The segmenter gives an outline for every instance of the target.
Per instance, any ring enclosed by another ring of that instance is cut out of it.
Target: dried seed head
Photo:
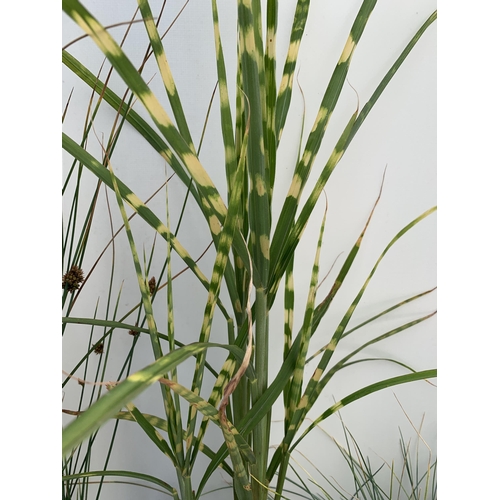
[[[154,292],[156,288],[156,281],[154,275],[149,281],[148,283],[149,287],[150,294],[152,295]]]
[[[79,289],[81,283],[83,282],[84,276],[82,269],[75,265],[73,265],[69,271],[63,276],[62,281],[62,288],[68,290],[68,292],[73,293],[74,291]]]
[[[103,352],[104,348],[104,344],[101,342],[95,346],[94,351],[96,355],[101,355]]]

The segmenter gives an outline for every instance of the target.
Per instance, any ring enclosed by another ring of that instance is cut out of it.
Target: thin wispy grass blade
[[[396,304],[376,315],[348,330],[344,332],[343,337],[344,338],[358,329],[383,316],[395,310],[400,307],[401,307],[430,293],[436,290],[436,287],[433,288],[421,293],[412,296]]]
[[[363,107],[351,131],[348,139],[346,143],[345,148],[347,147],[355,136],[358,130],[387,86],[418,41],[425,32],[437,19],[437,11],[434,11],[412,38],[403,51],[384,77],[368,101]]]
[[[64,317],[62,319],[62,323],[91,325],[108,327],[110,330],[117,328],[121,329],[149,334],[149,329],[135,325],[122,323],[122,322],[92,318]],[[239,362],[243,361],[245,355],[245,351],[236,345],[230,344],[224,344],[209,342],[205,344],[209,348],[221,348],[230,352]],[[170,336],[157,332],[159,338],[167,342],[170,340]],[[255,373],[252,366],[248,366],[248,373],[251,378],[255,378]],[[185,344],[175,339],[175,346],[184,348]],[[98,341],[99,344],[105,337],[109,335],[110,331],[108,331]],[[219,374],[212,369],[212,373]]]
[[[350,329],[345,331],[342,337],[343,339],[348,335],[372,322],[389,313],[397,309],[434,291],[437,288],[435,287],[426,291],[412,296],[407,299],[400,302],[390,307]],[[327,346],[325,346],[309,357],[307,364],[314,358],[326,349]]]
[[[325,298],[316,308],[314,312],[313,323],[313,332],[315,332],[320,323],[333,301],[333,300],[349,273],[355,260],[360,248],[367,230],[369,226],[376,208],[382,195],[383,181],[377,198],[362,230],[355,243],[351,249],[336,278],[333,285]]]

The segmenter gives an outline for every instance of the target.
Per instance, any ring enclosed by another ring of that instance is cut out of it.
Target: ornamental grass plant
[[[63,498],[112,498],[113,491],[144,498],[199,499],[222,473],[228,487],[215,496],[243,500],[283,497],[291,455],[316,426],[341,409],[357,405],[368,396],[406,383],[428,387],[437,374],[434,365],[412,366],[412,350],[433,351],[433,328],[411,344],[397,343],[433,322],[434,282],[428,282],[430,262],[423,262],[421,277],[375,300],[369,291],[382,272],[384,293],[391,288],[390,254],[399,256],[393,272],[405,280],[405,266],[412,267],[412,252],[403,242],[414,234],[432,256],[435,209],[432,203],[400,223],[398,216],[406,199],[432,199],[433,186],[419,183],[419,169],[412,167],[413,191],[397,191],[395,206],[382,208],[399,167],[388,162],[361,166],[349,150],[363,147],[363,124],[377,118],[377,105],[390,95],[391,87],[435,23],[436,12],[416,12],[417,29],[397,37],[369,26],[379,7],[389,26],[398,26],[399,7],[376,0],[358,1],[339,9],[338,19],[323,19],[332,6],[306,0],[279,3],[275,0],[114,2],[112,7],[89,1],[63,0],[65,36],[63,51],[63,293]],[[391,52],[381,57],[380,67],[356,67],[356,53],[389,36]],[[336,29],[320,29],[326,57],[301,58],[302,48],[317,34],[310,17]],[[129,460],[146,454],[161,465],[162,474],[131,468]],[[407,156],[425,153],[418,136],[413,135]],[[399,224],[396,230],[383,224],[390,213]],[[281,419],[279,438],[272,431],[275,416]],[[406,99],[419,92],[410,79]],[[310,90],[317,71],[321,93]],[[208,27],[211,40],[209,49],[201,32]],[[416,1],[411,5],[421,11],[430,4]],[[396,354],[383,346],[396,341]],[[403,112],[401,127],[413,120]],[[341,396],[325,405],[325,395]]]

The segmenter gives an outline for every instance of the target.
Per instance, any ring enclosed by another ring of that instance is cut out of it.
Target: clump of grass
[[[291,466],[297,479],[287,479],[294,488],[288,487],[286,491],[313,500],[437,500],[437,460],[421,434],[424,421],[424,416],[418,429],[410,422],[416,432],[416,444],[410,439],[406,440],[399,428],[401,456],[389,462],[380,457],[376,461],[380,463],[375,466],[372,459],[364,452],[341,418],[344,437],[344,445],[321,429],[328,437],[348,466],[349,473],[339,477],[334,471],[328,475],[322,473],[312,460],[306,459],[312,466],[315,472],[310,473],[301,465]],[[426,459],[422,457],[421,446],[426,448]],[[346,485],[352,482],[352,488]],[[320,485],[320,477],[323,481]]]

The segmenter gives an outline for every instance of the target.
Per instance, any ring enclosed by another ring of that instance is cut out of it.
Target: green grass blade
[[[179,466],[174,453],[170,448],[168,444],[164,438],[159,434],[151,423],[145,417],[136,406],[131,403],[127,403],[126,407],[132,417],[140,426],[145,432],[149,438],[160,450],[163,453],[171,459],[174,465]]]
[[[274,185],[276,165],[276,158],[277,144],[275,130],[276,87],[276,36],[278,17],[278,0],[268,0],[266,19],[267,24],[266,39],[266,48],[264,60],[265,86],[266,103],[265,112],[265,127],[266,139],[265,143],[267,152],[266,159],[268,163],[267,167],[269,174],[269,184],[271,196]]]
[[[324,389],[335,373],[336,373],[341,369],[346,366],[347,361],[353,358],[357,354],[366,348],[370,346],[408,329],[434,316],[437,312],[436,311],[393,329],[365,343],[361,346],[353,351],[343,358],[324,374],[318,385],[317,390],[318,393]]]
[[[180,134],[191,150],[194,154],[195,149],[177,89],[167,60],[162,42],[152,15],[151,9],[147,0],[139,0],[138,3],[146,29],[167,94]]]
[[[380,381],[365,387],[343,398],[338,402],[320,415],[304,432],[296,442],[292,445],[291,449],[295,448],[306,435],[312,430],[322,421],[349,404],[362,398],[386,388],[417,381],[429,379],[437,377],[437,370],[435,369],[428,370],[407,374],[391,378]]]
[[[294,75],[298,54],[308,15],[310,0],[298,0],[295,13],[288,51],[278,94],[276,106],[275,132],[276,140],[278,145],[284,128],[291,100]]]
[[[236,175],[237,165],[236,149],[234,135],[227,83],[226,69],[225,65],[224,56],[220,34],[217,4],[217,0],[212,0],[212,10],[214,34],[217,68],[219,93],[220,99],[221,128],[225,150],[226,176],[228,192],[228,197],[230,200],[232,185],[233,187]]]
[[[295,412],[296,406],[299,401],[303,378],[304,369],[307,353],[312,332],[312,323],[313,319],[319,272],[319,262],[326,218],[327,209],[325,209],[319,236],[311,278],[305,313],[300,338],[300,348],[291,383],[289,399],[285,402],[291,415]]]
[[[78,479],[92,477],[104,477],[108,476],[125,477],[129,477],[149,482],[161,487],[176,500],[179,500],[177,490],[164,481],[154,476],[137,472],[121,470],[105,470],[103,471],[91,471],[83,473],[63,476],[62,479],[63,482]]]
[[[221,416],[220,422],[227,448],[229,452],[233,468],[234,477],[239,483],[244,491],[246,492],[243,498],[246,500],[251,500],[252,498],[250,482],[246,468],[241,457],[239,449],[233,434],[229,428],[227,419],[224,412]]]
[[[199,338],[199,342],[208,342],[210,335],[215,306],[219,295],[222,284],[222,278],[224,274],[233,242],[233,237],[240,221],[239,213],[241,196],[244,184],[244,160],[242,158],[236,171],[230,197],[228,213],[220,238],[210,284],[207,302],[205,308],[203,322]],[[200,393],[203,378],[205,358],[204,352],[198,356],[193,378],[192,391],[198,394]],[[188,422],[188,435],[194,435],[196,413],[192,410]],[[246,150],[246,142],[245,140],[242,151]]]
[[[260,0],[238,0],[238,27],[242,43],[241,62],[243,89],[248,99],[250,125],[248,143],[247,163],[250,186],[249,203],[250,252],[254,263],[253,272],[256,291],[255,320],[255,341],[254,364],[258,377],[252,387],[252,402],[258,400],[266,389],[268,382],[268,342],[267,288],[269,269],[269,254],[271,221],[269,173],[264,155],[266,139],[264,132],[265,113],[263,107],[266,103]],[[269,440],[270,415],[267,415],[254,430],[253,441],[254,450],[258,462],[253,468],[253,487],[258,499],[265,499],[266,492],[259,483],[265,483],[265,464],[268,452]]]
[[[410,41],[401,54],[384,77],[370,98],[362,109],[351,131],[348,139],[346,143],[345,148],[349,145],[351,141],[355,136],[358,130],[389,83],[413,48],[424,33],[434,22],[437,18],[437,11],[434,11],[425,22]]]
[[[194,273],[208,291],[210,284],[193,259],[183,247],[177,239],[156,216],[127,186],[117,179],[117,183],[122,197],[139,215],[139,216],[154,229],[167,241],[169,241],[174,249]],[[63,132],[63,148],[70,154],[76,158],[109,187],[113,190],[113,185],[109,171],[91,155],[65,134]],[[219,301],[218,305],[225,317],[229,318],[228,313]]]
[[[148,286],[146,274],[142,271],[134,240],[125,209],[119,186],[110,162],[108,162],[108,169],[117,201],[125,228],[134,263],[135,270],[142,299],[144,310],[147,320],[150,334],[150,338],[155,359],[161,358],[163,354],[157,333],[157,329],[152,307],[150,290]],[[143,268],[146,270],[146,266]]]
[[[202,207],[202,203],[197,191],[194,186],[190,181],[191,177],[186,172],[176,157],[161,136],[133,109],[124,103],[120,97],[116,94],[94,75],[79,61],[73,56],[66,51],[63,51],[62,56],[63,63],[89,86],[102,96],[104,100],[114,109],[124,116],[126,119],[137,131],[165,160],[172,168],[181,181],[189,188],[191,194],[195,199],[199,206]]]
[[[270,288],[272,294],[276,293],[282,276],[301,238],[310,217],[325,186],[328,181],[331,174],[343,155],[345,149],[345,145],[357,117],[357,110],[352,116],[349,122],[337,143],[330,157],[303,208],[295,224],[293,224],[293,218],[289,221],[291,225],[289,229],[289,233],[284,236],[284,243],[275,236],[271,246],[271,269]]]
[[[300,349],[288,393],[288,398],[284,400],[285,407],[289,423],[289,427],[285,427],[285,435],[294,424],[294,414],[300,399],[300,393],[302,389],[304,370],[310,340],[312,333],[312,328],[319,272],[319,262],[327,212],[326,206],[323,218],[317,245],[316,254],[310,280],[309,294],[307,299],[305,315],[301,330],[300,341]],[[284,449],[284,459],[280,467],[276,489],[278,495],[282,494],[286,476],[289,457],[286,446]]]
[[[293,268],[293,258],[287,267],[285,283],[284,310],[284,347],[283,360],[286,360],[292,346],[293,321],[294,319],[294,304],[295,300],[294,291]],[[285,407],[285,413],[284,426],[285,432],[289,425],[291,416],[291,410],[288,404]],[[288,401],[291,381],[284,386],[283,395],[284,401]]]
[[[178,349],[157,360],[152,364],[130,376],[112,389],[95,403],[82,415],[66,427],[63,431],[63,455],[68,454],[73,448],[77,446],[88,436],[118,412],[126,403],[131,401],[166,373],[172,370],[178,365],[190,357],[207,348],[208,346],[196,343]]]
[[[324,96],[315,122],[306,144],[302,158],[296,170],[279,218],[274,235],[273,241],[280,242],[287,241],[301,195],[310,173],[314,161],[319,149],[330,118],[336,105],[345,81],[352,56],[364,30],[369,17],[376,4],[376,0],[364,0],[355,19],[345,46],[333,73]],[[282,272],[287,268],[285,263]],[[273,261],[278,260],[273,255]],[[282,252],[277,251],[278,255]]]
[[[105,55],[130,89],[139,99],[146,109],[162,134],[166,139],[196,183],[202,197],[213,211],[215,217],[223,224],[227,210],[218,192],[209,176],[200,163],[197,157],[189,147],[173,124],[169,117],[138,72],[119,46],[103,27],[85,8],[78,0],[63,0],[63,10],[90,36]],[[215,219],[211,225],[212,231],[216,228]]]
[[[318,386],[322,376],[351,318],[369,283],[383,258],[392,246],[407,232],[419,222],[436,210],[434,207],[425,212],[408,224],[400,231],[396,235],[386,247],[375,264],[371,272],[338,326],[307,386],[291,422],[289,431],[285,436],[280,446],[274,455],[268,470],[268,477],[272,477],[284,454],[290,446],[299,427],[304,420],[307,413],[318,397],[320,393]]]
[[[259,49],[259,31],[257,24],[260,17],[256,18],[256,14],[261,12],[254,9],[257,2],[248,0],[238,0],[238,9],[239,28],[242,34],[243,44],[242,56],[243,89],[248,99],[249,105],[249,117],[250,123],[248,145],[248,171],[250,179],[249,208],[249,216],[251,236],[252,254],[255,264],[253,268],[254,276],[259,276],[259,280],[264,288],[266,284],[269,266],[269,241],[270,225],[269,194],[267,189],[265,161],[264,157],[263,126],[261,90],[260,82],[263,75],[260,57],[262,53],[262,44]]]

